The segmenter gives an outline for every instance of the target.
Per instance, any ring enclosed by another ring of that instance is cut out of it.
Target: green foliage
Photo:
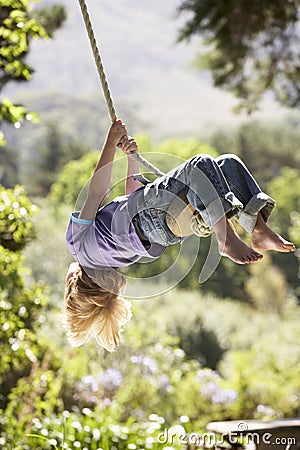
[[[289,228],[289,235],[294,243],[298,248],[300,245],[300,213],[297,211],[293,211],[290,213],[291,225]]]
[[[269,182],[268,186],[268,190],[271,196],[276,199],[276,207],[272,216],[272,223],[276,231],[283,235],[289,240],[296,239],[296,246],[298,242],[297,227],[297,219],[300,208],[300,187],[299,170],[288,167],[283,167],[278,176]],[[291,287],[297,291],[299,290],[299,284],[298,267],[299,261],[296,254],[291,255],[283,254],[275,254],[271,256],[274,262],[283,272]]]
[[[215,157],[219,155],[216,149],[210,145],[195,138],[177,139],[170,138],[163,141],[155,148],[154,152],[160,155],[166,155],[165,164],[169,164],[164,169],[166,172],[170,170],[181,162],[190,158],[198,154],[208,154]]]
[[[164,431],[164,418],[154,414],[150,415],[148,420],[144,422],[135,421],[133,417],[122,423],[117,423],[107,410],[103,411],[93,411],[86,407],[81,410],[77,408],[74,412],[65,411],[59,416],[53,416],[48,421],[45,416],[35,419],[31,430],[21,438],[17,434],[15,438],[5,440],[5,445],[4,450],[8,450],[10,441],[14,444],[14,450],[23,450],[26,448],[33,448],[36,450],[49,450],[53,449],[60,450],[64,448],[70,450],[74,448],[87,448],[90,450],[97,450],[100,448],[104,450],[108,450],[116,448],[123,450],[131,449],[142,450],[146,445],[148,449],[156,450],[164,448],[157,440],[157,436]],[[182,448],[181,446],[175,445],[174,450]]]
[[[18,251],[13,251],[24,247],[28,240],[33,237],[33,229],[31,218],[35,208],[26,197],[23,188],[17,187],[13,190],[5,190],[1,187],[1,243],[5,244],[7,248],[0,245],[0,346],[1,356],[0,379],[1,392],[0,407],[6,409],[9,402],[8,413],[10,408],[15,409],[14,404],[20,410],[28,412],[28,397],[22,403],[20,394],[22,390],[32,396],[36,392],[26,378],[37,367],[39,359],[44,360],[45,349],[37,337],[37,329],[44,320],[43,309],[47,302],[46,289],[41,283],[32,283],[30,287],[24,278],[30,274],[23,268],[23,259]],[[22,421],[22,414],[13,414],[16,424],[19,418]],[[13,394],[15,388],[16,389],[15,398]]]
[[[22,259],[19,254],[6,249],[0,246],[0,265],[1,269],[0,284],[0,335],[1,363],[0,374],[1,392],[6,392],[9,387],[11,387],[19,376],[30,368],[31,364],[36,361],[39,355],[42,350],[38,343],[36,335],[36,327],[40,320],[42,320],[41,308],[46,302],[45,290],[43,286],[39,284],[35,284],[29,288],[25,286],[24,277],[24,269],[22,263]]]
[[[266,420],[278,417],[279,409],[282,416],[291,417],[297,417],[299,413],[299,394],[300,390],[299,379],[299,347],[296,343],[293,334],[298,326],[293,320],[288,328],[284,322],[269,316],[267,325],[266,321],[260,332],[260,337],[256,339],[255,346],[251,349],[240,351],[233,351],[227,354],[220,367],[222,375],[231,380],[231,386],[234,386],[238,393],[238,401],[233,405],[232,412],[238,417],[252,417]],[[293,308],[297,318],[300,311]],[[256,410],[253,415],[253,408],[256,403]]]
[[[299,414],[299,376],[296,367],[299,354],[296,344],[299,338],[299,309],[290,301],[280,316],[270,313],[266,322],[266,315],[236,302],[175,289],[153,300],[134,303],[133,319],[126,325],[122,345],[116,353],[109,354],[92,342],[82,348],[73,349],[68,346],[56,311],[41,309],[47,300],[43,286],[36,284],[26,287],[22,259],[19,254],[1,248],[0,257],[1,274],[0,278],[1,382],[1,390],[7,400],[1,404],[0,442],[4,450],[34,448],[38,450],[69,448],[109,449],[114,446],[119,449],[141,449],[146,447],[155,450],[165,447],[158,440],[172,426],[184,433],[203,430],[210,420],[238,419],[246,417],[269,418]],[[42,253],[37,249],[53,225],[49,219],[50,211],[43,205],[43,215],[39,215],[37,225],[42,228],[47,223],[43,236],[38,232],[40,243],[31,253],[33,242],[28,248],[28,253],[44,267],[43,261],[47,260],[48,267],[44,272],[44,280],[60,285],[62,291],[63,274],[55,258],[50,258],[46,247]],[[207,368],[207,363],[216,366],[221,358],[220,372]],[[52,300],[57,302],[58,294],[53,285],[51,292]],[[54,233],[51,237],[59,248],[61,240]],[[187,355],[180,346],[190,345],[191,351]],[[284,389],[279,391],[276,384],[285,380]],[[242,319],[248,324],[247,334],[241,324]],[[176,450],[181,448],[175,438],[172,445]],[[52,273],[55,267],[58,273],[55,282]],[[216,348],[219,353],[217,360],[208,359],[217,355]],[[202,347],[195,352],[200,341]],[[35,267],[35,276],[40,277]],[[60,234],[64,232],[59,224]]]
[[[213,134],[211,140],[211,144],[217,149],[219,153],[234,153],[241,157],[247,166],[255,176],[262,187],[266,188],[267,182],[271,180],[279,175],[283,166],[286,166],[300,170],[300,156],[298,150],[300,143],[300,134],[297,120],[287,118],[283,123],[276,121],[272,123],[265,121],[254,121],[246,122],[230,133],[226,131],[219,131]]]
[[[268,255],[264,255],[264,257],[260,264],[251,266],[249,270],[251,276],[248,279],[245,284],[245,288],[250,300],[256,308],[266,313],[270,312],[282,314],[286,307],[289,298],[288,291],[288,286],[283,272],[277,267],[271,264],[271,259]]]
[[[53,362],[53,355],[50,353],[45,353],[45,355],[39,355],[39,361],[37,357],[31,367],[28,376],[22,376],[11,390],[8,397],[9,401],[4,413],[9,420],[7,431],[15,429],[22,433],[26,430],[29,422],[36,417],[49,416],[55,411],[62,410],[62,402],[60,398],[60,394],[63,382],[63,378],[58,376],[59,372],[58,367],[55,371],[51,368],[56,365]]]
[[[291,225],[291,215],[295,212],[297,213],[300,209],[300,171],[289,167],[283,167],[279,176],[270,181],[268,187],[271,196],[275,197],[277,204],[273,214],[273,217],[277,227],[280,232],[288,236]]]
[[[56,30],[60,28],[64,23],[67,18],[67,14],[64,6],[58,5],[51,5],[50,7],[38,9],[33,11],[32,15],[35,20],[46,30],[48,37],[52,38]]]
[[[223,87],[233,92],[240,100],[239,109],[243,109],[250,113],[256,109],[259,101],[266,91],[272,91],[279,102],[286,106],[297,107],[300,101],[299,82],[299,70],[296,62],[299,58],[299,50],[297,46],[298,2],[295,0],[288,2],[281,0],[275,3],[265,2],[220,1],[216,4],[211,2],[199,0],[182,0],[179,12],[188,12],[189,16],[180,33],[180,39],[188,39],[196,34],[200,34],[203,38],[206,49],[198,58],[197,65],[202,70],[209,70],[212,74],[215,86]]]
[[[7,84],[12,81],[28,81],[32,78],[33,69],[25,60],[30,50],[30,44],[32,40],[38,38],[47,39],[48,35],[45,29],[40,22],[31,16],[30,7],[30,2],[27,0],[1,0],[0,25],[0,36],[1,40],[0,59],[0,93]],[[28,111],[23,105],[14,105],[9,100],[5,99],[0,102],[0,123],[5,121],[19,127],[21,122],[25,119],[32,121],[37,121],[37,117],[35,113]],[[65,18],[63,8],[59,6],[59,12],[54,7],[50,9],[55,16],[50,17],[50,11],[45,9],[36,16],[45,17],[44,23],[52,35],[55,29],[61,26]],[[0,146],[5,144],[3,132],[0,137]]]
[[[21,105],[16,105],[12,104],[9,100],[5,99],[3,101],[1,105],[0,114],[0,122],[4,121],[4,120],[12,123],[15,124],[16,128],[20,125],[17,125],[25,118],[32,121],[36,123],[38,122],[38,118],[36,114],[31,111],[31,112],[27,111],[25,107]]]
[[[177,325],[173,333],[179,337],[179,344],[186,354],[188,358],[197,360],[204,366],[215,370],[224,353],[224,350],[219,343],[216,335],[213,330],[209,330],[203,325],[202,321],[199,317],[195,317],[192,323],[185,323]]]
[[[37,450],[66,447],[70,448],[109,449],[115,446],[121,449],[136,448],[163,449],[163,444],[158,443],[159,435],[174,426],[183,433],[196,431],[201,433],[209,421],[226,419],[296,417],[299,413],[299,370],[298,366],[299,310],[292,302],[280,318],[275,314],[270,313],[267,322],[265,313],[256,312],[236,302],[198,295],[194,293],[185,293],[183,302],[181,292],[176,290],[155,300],[134,304],[134,318],[126,327],[123,343],[117,353],[107,354],[93,343],[78,349],[71,349],[65,344],[58,323],[43,338],[43,342],[48,342],[48,348],[55,349],[55,359],[51,350],[47,352],[32,366],[30,373],[20,378],[19,382],[10,391],[8,404],[2,415],[0,437],[4,449],[24,449],[28,446]],[[166,328],[171,326],[175,317],[190,319],[199,315],[203,317],[202,327],[213,326],[217,337],[230,347],[223,358],[218,371],[212,370],[187,357],[182,349],[178,348],[178,339],[166,334]],[[174,438],[174,449],[182,449]],[[246,333],[242,322],[249,324]],[[278,391],[278,385],[284,386]]]
[[[19,250],[25,246],[28,241],[34,237],[34,233],[33,226],[31,222],[31,217],[37,210],[36,206],[32,204],[26,196],[24,188],[20,186],[17,186],[13,189],[6,189],[0,186],[0,197],[1,201],[0,208],[0,244],[3,246],[12,250]]]
[[[50,197],[39,201],[42,212],[33,217],[31,204],[21,189],[1,191],[1,221],[4,233],[11,232],[11,220],[16,208],[15,230],[23,249],[25,243],[25,261],[32,271],[25,270],[22,256],[0,246],[0,301],[1,399],[0,444],[4,450],[83,449],[163,449],[165,445],[158,442],[159,435],[167,429],[184,433],[203,430],[209,421],[251,418],[264,419],[300,416],[299,332],[299,310],[280,271],[266,258],[260,263],[245,270],[224,259],[209,282],[199,288],[198,277],[202,261],[200,256],[188,277],[182,282],[181,289],[174,289],[154,299],[133,302],[133,319],[126,325],[120,349],[110,355],[92,342],[81,348],[70,348],[61,326],[61,314],[65,272],[69,256],[63,240],[69,211],[77,201],[80,206],[83,196],[78,194],[93,171],[100,152],[90,152],[78,160],[68,163],[53,186]],[[285,169],[269,188],[288,216],[291,210],[290,223],[281,222],[274,212],[275,225],[288,231],[291,237],[299,229],[298,172],[293,169]],[[196,153],[215,151],[197,141],[168,141],[158,146],[155,153],[147,136],[139,136],[141,149],[165,171]],[[112,196],[124,193],[124,179],[126,172],[126,160],[119,152],[114,170]],[[174,246],[156,268],[149,264],[134,267],[135,275],[148,275],[174,261],[177,250]],[[252,300],[256,307],[224,298],[224,292]],[[190,263],[184,255],[179,270],[183,269]],[[33,235],[34,217],[37,240],[27,243]],[[219,298],[206,292],[210,287],[220,294]],[[176,443],[167,442],[176,450],[183,447]],[[53,214],[50,201],[57,209],[57,215]],[[22,206],[28,213],[22,217]],[[206,253],[206,247],[201,245],[201,252]],[[146,288],[141,280],[141,292]]]
[[[43,27],[35,20],[30,17],[29,10],[29,2],[26,0],[2,0],[1,5],[1,24],[0,31],[2,39],[1,56],[1,89],[10,79],[19,80],[30,80],[33,69],[24,62],[24,58],[27,54],[29,50],[29,40],[32,38],[47,38],[47,35]]]

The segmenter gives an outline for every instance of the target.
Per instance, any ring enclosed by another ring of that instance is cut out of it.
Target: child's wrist
[[[118,143],[119,145],[119,139],[117,138],[113,138],[115,137],[108,136],[106,142],[108,145],[112,146],[117,147]]]
[[[129,153],[126,153],[127,157],[130,159],[135,160],[134,155],[139,152],[137,150]]]

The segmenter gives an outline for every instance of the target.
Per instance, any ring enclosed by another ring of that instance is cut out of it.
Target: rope
[[[85,1],[86,0],[78,0],[87,32],[92,50],[96,66],[102,87],[108,110],[112,122],[114,122],[117,117],[110,90],[108,84],[106,76],[98,47],[90,18]],[[151,172],[158,176],[162,176],[164,174],[160,170],[148,161],[138,153],[134,152],[133,151],[132,155],[138,162],[142,164]]]

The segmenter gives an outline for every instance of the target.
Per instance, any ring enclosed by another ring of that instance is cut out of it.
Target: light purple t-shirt
[[[144,257],[154,259],[160,256],[166,248],[158,244],[152,244],[150,249],[146,249],[137,234],[128,210],[128,195],[115,198],[112,202],[100,208],[94,220],[78,219],[79,212],[73,212],[70,217],[66,235],[66,239],[69,250],[75,260],[79,262],[81,266],[92,269],[103,268],[119,268],[130,265]]]

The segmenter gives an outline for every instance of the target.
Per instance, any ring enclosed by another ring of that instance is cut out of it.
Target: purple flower
[[[121,372],[116,369],[108,369],[103,372],[100,373],[97,377],[99,384],[103,385],[104,388],[112,390],[117,389],[121,384],[123,380],[123,376],[122,376]]]
[[[220,389],[217,384],[213,381],[208,381],[202,385],[200,389],[200,393],[205,397],[210,398]]]
[[[208,381],[213,379],[217,381],[218,379],[219,381],[220,377],[217,372],[212,370],[213,369],[206,368],[204,369],[202,369],[198,370],[196,377],[196,378],[198,382],[202,382],[208,380]]]
[[[89,386],[90,389],[94,392],[98,391],[99,389],[99,385],[97,381],[92,375],[87,375],[89,376],[83,376],[81,380],[83,384]]]
[[[171,389],[170,379],[169,379],[168,375],[164,374],[160,376],[158,380],[159,386],[162,389],[167,392],[169,392]]]
[[[229,404],[234,402],[237,398],[238,397],[237,392],[231,389],[223,389],[225,390],[220,389],[214,393],[212,397],[212,402],[216,404]]]
[[[233,402],[237,399],[238,395],[236,391],[231,389],[223,389],[217,385],[214,381],[209,381],[202,386],[201,385],[200,391],[203,396],[207,398],[210,398],[213,403],[218,404],[229,404]]]
[[[132,363],[137,364],[143,365],[150,373],[155,373],[157,370],[157,366],[156,361],[152,358],[146,355],[147,356],[141,355],[135,355],[130,358]]]
[[[144,356],[142,361],[144,366],[148,368],[151,373],[155,373],[157,368],[155,360],[151,358],[148,356]]]

